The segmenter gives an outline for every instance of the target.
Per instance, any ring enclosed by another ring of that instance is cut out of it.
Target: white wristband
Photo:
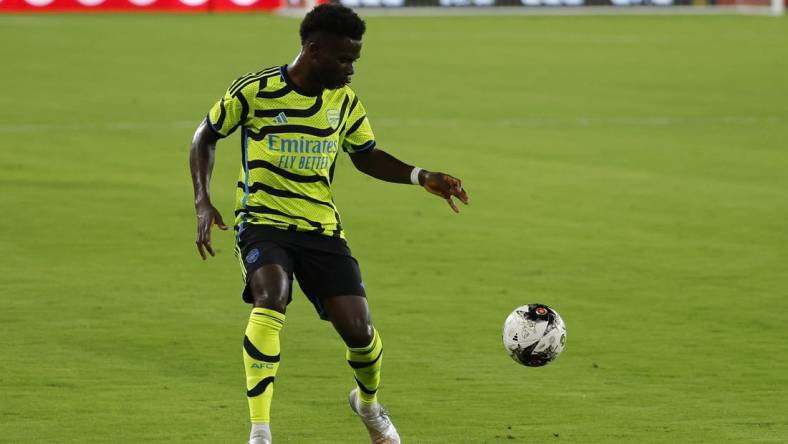
[[[416,167],[415,166],[411,172],[410,177],[410,179],[411,183],[415,185],[420,185],[419,180],[419,175],[422,170],[422,168]]]

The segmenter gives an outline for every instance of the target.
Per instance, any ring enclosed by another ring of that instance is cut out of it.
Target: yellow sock
[[[353,368],[355,378],[359,389],[358,393],[361,403],[371,404],[376,401],[376,395],[380,382],[380,373],[382,365],[382,341],[377,331],[373,328],[373,337],[372,341],[368,346],[360,348],[348,348],[346,355],[349,365]]]
[[[284,323],[285,315],[276,311],[263,308],[253,308],[245,333],[243,348],[243,354],[246,376],[247,393],[251,423],[270,423],[270,407],[273,394],[273,384],[280,360],[280,346],[279,333]]]

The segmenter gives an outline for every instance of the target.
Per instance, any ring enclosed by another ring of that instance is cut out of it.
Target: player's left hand
[[[429,192],[445,199],[454,212],[459,213],[459,209],[451,197],[456,197],[467,206],[469,199],[467,193],[464,189],[461,180],[445,173],[435,172],[427,172],[424,177],[423,187]]]

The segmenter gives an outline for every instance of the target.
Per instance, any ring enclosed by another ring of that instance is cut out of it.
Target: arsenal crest
[[[335,109],[329,109],[326,113],[327,118],[328,122],[332,129],[336,129],[338,125],[340,120],[340,116],[338,111]]]

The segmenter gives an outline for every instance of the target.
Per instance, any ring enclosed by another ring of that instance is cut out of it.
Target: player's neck
[[[308,65],[303,61],[302,54],[299,54],[293,62],[286,67],[287,73],[290,80],[294,83],[298,90],[300,90],[310,95],[319,95],[323,89],[322,85],[310,71]]]

